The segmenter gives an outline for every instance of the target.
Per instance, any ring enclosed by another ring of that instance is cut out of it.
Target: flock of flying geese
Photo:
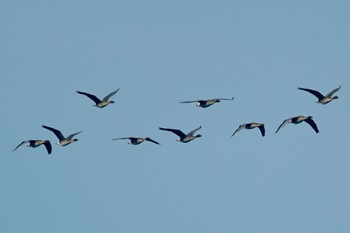
[[[201,125],[199,127],[187,133],[185,133],[178,129],[166,128],[159,127],[159,130],[172,132],[180,138],[175,141],[186,143],[202,136],[201,134],[194,135],[196,132],[201,129]],[[290,123],[297,124],[305,122],[311,126],[316,133],[319,133],[318,127],[312,118],[312,116],[296,116],[284,120],[277,129],[275,133],[277,133],[281,128]],[[54,133],[58,140],[57,145],[65,146],[74,142],[79,140],[73,137],[82,132],[81,131],[71,134],[66,138],[58,129],[56,129],[42,124],[42,127]],[[333,95],[341,88],[341,86],[324,95],[315,90],[304,88],[297,88],[310,93],[319,99],[316,103],[324,104],[323,105],[328,103],[335,99],[338,99],[338,96]],[[77,93],[86,96],[96,103],[94,107],[103,108],[112,103],[115,102],[109,99],[119,91],[118,89],[105,96],[102,100],[94,95],[85,92],[77,91]],[[51,154],[52,150],[52,146],[49,140],[27,140],[20,143],[13,151],[24,145],[34,148],[44,145],[48,153]],[[183,101],[179,103],[192,103],[197,102],[196,106],[203,108],[207,108],[216,103],[218,103],[224,100],[233,100],[234,98],[229,99],[223,98],[216,98],[214,99]],[[263,123],[250,122],[250,123],[242,124],[235,130],[231,137],[243,129],[251,129],[258,128],[260,131],[262,136],[265,136],[265,128]],[[137,145],[145,141],[148,141],[156,144],[160,144],[149,137],[144,138],[138,137],[123,137],[112,139],[113,140],[129,140],[128,144]]]

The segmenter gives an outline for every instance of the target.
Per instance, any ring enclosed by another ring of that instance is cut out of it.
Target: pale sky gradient
[[[311,233],[350,233],[350,168],[349,140],[350,32],[350,1],[301,1],[180,1],[107,1],[17,1],[0,2],[0,65],[2,108],[0,119],[3,134],[0,151],[0,233],[94,233],[99,232],[148,233],[233,233]],[[177,128],[187,132],[201,125],[203,137],[186,144],[176,142],[177,136],[169,132],[158,131],[158,127]],[[327,105],[319,105],[311,94],[296,89],[300,86],[315,89],[325,94],[342,84],[337,94],[340,98]],[[289,125],[274,133],[283,120],[298,115],[312,115],[321,132],[317,135],[307,124]],[[76,93],[77,89],[102,97],[117,89],[121,89],[112,99],[115,103],[103,109],[95,108],[91,100]],[[44,124],[59,129],[66,135],[83,130],[77,137],[79,141],[65,147],[55,145],[57,138],[49,131],[40,126]],[[49,139],[53,144],[53,154],[48,156],[43,146],[34,149],[23,147],[11,152],[20,142],[28,139]],[[222,102],[206,109],[197,108],[194,104],[180,104],[179,101],[234,96],[235,100]],[[127,136],[151,137],[163,145],[158,145],[147,142],[137,146],[128,145],[126,141],[112,141],[112,138]],[[231,137],[238,125],[253,121],[266,123],[266,136],[262,138],[258,129],[242,131]]]

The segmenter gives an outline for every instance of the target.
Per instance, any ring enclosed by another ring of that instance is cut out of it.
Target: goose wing
[[[73,139],[74,136],[82,132],[84,130],[82,130],[76,133],[74,133],[68,136],[67,139],[69,140]]]
[[[12,151],[14,151],[20,147],[21,146],[29,143],[29,140],[27,140],[22,142]]]
[[[189,132],[187,135],[192,135],[197,131],[200,129],[201,129],[202,126],[199,126],[199,127]]]
[[[166,128],[159,127],[159,130],[168,131],[169,131],[177,135],[181,138],[185,138],[187,135],[180,130],[176,129]]]
[[[121,140],[132,139],[132,137],[120,137],[122,138],[117,138],[111,140]]]
[[[152,142],[159,145],[161,143],[159,143],[156,141],[155,141],[149,137],[146,137],[145,140],[151,142]]]
[[[96,96],[85,92],[77,91],[78,94],[80,94],[84,95],[88,97],[95,102],[96,105],[102,101],[97,97]]]
[[[114,95],[119,91],[119,87],[117,90],[112,92],[103,98],[103,101],[107,101]]]
[[[315,90],[304,88],[298,87],[298,90],[302,90],[310,93],[317,97],[319,100],[323,99],[324,97],[321,93]]]
[[[240,125],[234,132],[231,136],[232,137],[237,133],[243,129],[244,127],[245,129],[245,125],[243,124],[244,125]]]
[[[233,97],[231,98],[216,98],[216,100],[233,100],[235,98]]]
[[[180,103],[189,103],[200,102],[204,100],[192,100],[190,101],[180,101]]]
[[[61,131],[58,130],[48,126],[42,125],[42,127],[49,130],[53,132],[59,140],[64,140],[65,138],[61,132]]]
[[[46,149],[49,155],[50,153],[51,155],[52,150],[52,146],[49,140],[47,140],[43,143],[46,148]]]
[[[309,124],[314,130],[316,133],[320,133],[319,132],[318,128],[315,122],[310,118],[306,119],[305,118],[305,122]]]
[[[335,93],[340,90],[341,86],[339,86],[339,87],[333,90],[326,95],[328,97],[330,97]]]
[[[264,124],[262,124],[259,126],[258,127],[263,137],[265,136],[265,129]]]
[[[278,128],[275,133],[276,133],[283,127],[290,122],[290,118],[285,120],[284,120],[280,126]]]

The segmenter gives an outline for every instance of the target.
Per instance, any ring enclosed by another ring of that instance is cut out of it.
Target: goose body
[[[28,147],[35,148],[40,146],[43,145],[45,146],[48,153],[49,154],[51,154],[52,150],[52,146],[49,140],[27,140],[22,142],[12,151],[14,151],[20,147],[21,146],[26,145]]]
[[[333,96],[334,94],[335,93],[340,90],[341,86],[339,86],[339,87],[333,90],[326,95],[325,96],[319,92],[315,90],[304,88],[298,87],[299,90],[302,90],[308,92],[312,94],[318,98],[318,101],[315,103],[326,104],[334,100],[340,98],[337,96]]]
[[[78,139],[74,138],[73,137],[78,134],[82,132],[83,131],[80,131],[76,133],[72,134],[67,137],[64,137],[62,133],[58,130],[48,126],[42,125],[42,127],[49,130],[54,133],[59,140],[56,144],[60,145],[61,146],[65,146],[71,144],[73,142],[78,141]]]
[[[161,143],[159,143],[156,141],[155,141],[149,137],[141,138],[143,137],[124,137],[120,138],[116,138],[111,140],[124,140],[128,139],[129,140],[128,144],[137,145],[138,145],[145,141],[148,141],[159,145]]]
[[[84,95],[88,97],[95,102],[95,104],[94,106],[101,108],[103,108],[112,103],[114,103],[114,101],[110,100],[109,99],[115,94],[119,91],[119,87],[117,90],[112,92],[106,96],[101,100],[97,97],[96,96],[89,93],[78,91],[76,92],[79,94],[80,94]]]
[[[289,123],[298,124],[305,121],[307,123],[313,128],[316,133],[320,133],[319,132],[318,128],[315,122],[313,121],[312,116],[298,116],[296,117],[289,118],[285,120],[284,120],[280,126],[278,128],[275,133],[276,133],[283,127]]]
[[[184,101],[179,102],[182,103],[192,103],[197,102],[196,106],[198,107],[205,108],[206,108],[216,103],[218,103],[222,101],[223,100],[232,100],[235,98],[233,97],[230,99],[222,98],[218,98],[202,100],[198,100]]]
[[[179,136],[179,137],[180,138],[175,141],[186,143],[191,141],[202,136],[201,134],[194,135],[194,133],[200,129],[201,129],[201,126],[193,130],[186,134],[182,132],[183,131],[177,129],[165,128],[159,127],[159,130],[168,131],[169,131]]]
[[[265,128],[263,123],[259,123],[253,122],[251,123],[243,124],[238,127],[232,135],[231,137],[232,137],[237,133],[243,129],[253,129],[257,127],[258,127],[263,137],[265,136]]]

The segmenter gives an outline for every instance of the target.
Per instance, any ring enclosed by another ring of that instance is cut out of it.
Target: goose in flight
[[[73,137],[78,134],[82,132],[83,131],[80,131],[76,133],[72,134],[67,137],[64,137],[62,133],[58,130],[48,126],[42,125],[42,127],[49,130],[53,132],[59,140],[56,144],[63,146],[69,145],[69,144],[73,142],[78,141],[78,139],[74,138]]]
[[[244,129],[252,129],[258,127],[263,137],[265,136],[265,128],[263,123],[257,123],[253,122],[251,123],[243,124],[238,127],[232,135],[231,137],[232,137],[241,130]]]
[[[127,139],[129,140],[128,144],[137,145],[138,145],[145,141],[148,141],[159,145],[160,143],[157,142],[153,140],[149,137],[144,138],[138,137],[124,137],[120,138],[116,138],[111,140],[123,140]]]
[[[168,131],[169,131],[179,136],[179,137],[180,138],[175,141],[186,143],[191,141],[202,136],[201,134],[194,135],[194,133],[200,129],[201,129],[201,126],[193,130],[186,134],[182,132],[183,131],[177,129],[165,128],[159,127],[159,130]]]
[[[119,91],[119,87],[117,90],[112,92],[106,96],[101,100],[97,97],[96,96],[85,92],[77,91],[78,94],[80,94],[84,95],[88,97],[95,102],[95,104],[94,106],[101,108],[103,108],[108,105],[112,103],[114,103],[114,101],[110,100],[109,99],[115,94]]]
[[[310,125],[314,130],[316,133],[320,133],[319,132],[318,128],[316,124],[312,119],[312,116],[296,116],[298,117],[294,117],[284,120],[280,126],[278,128],[275,133],[276,133],[283,127],[287,124],[289,123],[298,124],[304,121]]]
[[[312,94],[318,98],[318,101],[315,103],[326,104],[330,102],[335,99],[336,99],[340,98],[337,96],[333,96],[341,87],[340,85],[339,87],[333,90],[326,95],[325,96],[319,92],[315,90],[304,88],[298,87],[299,90],[302,90],[308,92]]]
[[[183,101],[180,101],[180,103],[192,103],[197,102],[196,106],[199,107],[206,108],[216,103],[218,103],[222,101],[223,100],[232,100],[235,98],[233,97],[230,99],[222,98],[218,98],[202,100]]]
[[[18,148],[23,145],[26,145],[28,147],[35,148],[40,146],[43,145],[45,146],[48,153],[49,154],[51,154],[52,150],[52,146],[49,140],[27,140],[22,142],[12,151],[14,151]]]

